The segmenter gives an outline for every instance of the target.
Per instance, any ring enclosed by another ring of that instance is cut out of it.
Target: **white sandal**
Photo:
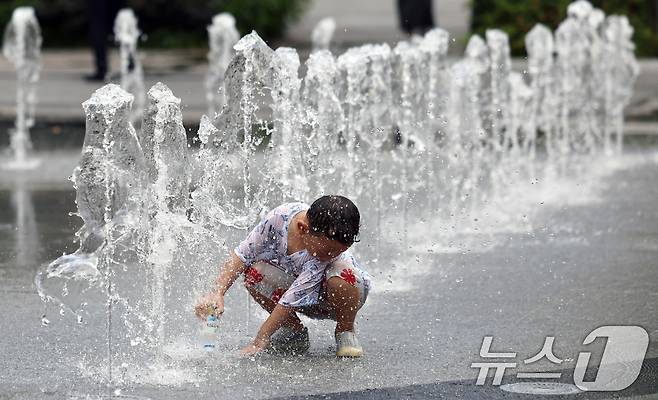
[[[359,344],[354,332],[348,331],[343,332],[335,334],[336,344],[336,357],[351,357],[355,358],[363,356],[363,349]]]

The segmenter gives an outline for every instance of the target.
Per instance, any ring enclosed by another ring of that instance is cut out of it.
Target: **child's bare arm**
[[[239,276],[243,273],[246,268],[246,266],[242,260],[237,256],[235,252],[231,252],[231,258],[227,261],[225,263],[219,276],[216,281],[215,288],[217,293],[223,296]]]
[[[216,280],[213,290],[202,298],[195,307],[195,314],[202,320],[208,317],[209,309],[213,309],[216,315],[222,314],[224,310],[224,296],[226,292],[239,276],[244,271],[246,267],[243,261],[232,251],[231,258],[224,263],[219,276]]]
[[[294,310],[292,308],[277,304],[273,311],[260,328],[256,337],[252,343],[241,350],[242,355],[252,355],[264,350],[268,346],[271,335],[279,329]]]

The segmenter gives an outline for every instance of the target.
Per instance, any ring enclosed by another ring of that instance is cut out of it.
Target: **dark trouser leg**
[[[107,63],[107,42],[109,33],[110,21],[110,8],[108,0],[88,0],[89,30],[89,40],[93,51],[95,64],[95,74],[102,77],[106,75],[108,70]]]

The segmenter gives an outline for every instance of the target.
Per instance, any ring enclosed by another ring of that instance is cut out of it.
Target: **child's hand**
[[[251,343],[240,350],[239,354],[243,357],[249,357],[254,356],[261,353],[266,350],[269,341],[265,341],[257,339],[252,343]]]
[[[197,317],[204,322],[211,313],[217,317],[221,316],[224,311],[224,299],[223,295],[219,294],[213,292],[206,295],[199,300],[195,307],[195,313]]]

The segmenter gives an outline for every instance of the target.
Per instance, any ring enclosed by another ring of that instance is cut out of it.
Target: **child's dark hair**
[[[337,195],[326,195],[315,200],[307,211],[307,215],[310,225],[310,229],[313,234],[323,234],[328,238],[339,242],[347,246],[351,246],[355,242],[359,242],[358,238],[360,221],[360,214],[358,209],[353,202],[345,197]]]

